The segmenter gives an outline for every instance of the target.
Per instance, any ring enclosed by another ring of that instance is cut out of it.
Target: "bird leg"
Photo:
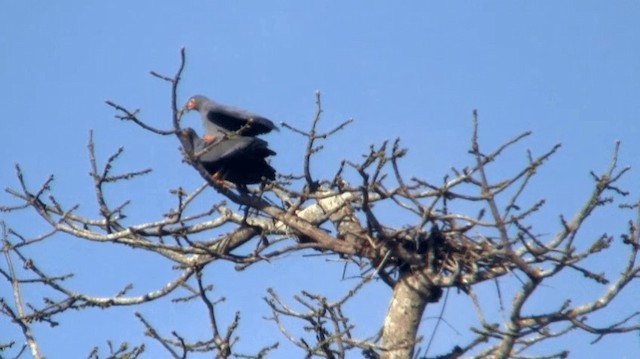
[[[215,137],[211,135],[207,134],[205,134],[202,138],[204,142],[208,144],[209,143],[213,142],[215,139]]]
[[[222,174],[219,172],[215,172],[215,173],[211,175],[211,179],[216,186],[222,187],[226,187],[226,184],[224,178],[222,178]]]

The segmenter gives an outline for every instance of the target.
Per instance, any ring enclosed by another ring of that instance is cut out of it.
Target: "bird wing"
[[[222,160],[229,160],[236,156],[243,154],[251,144],[252,138],[242,137],[233,137],[235,138],[226,139],[208,144],[202,142],[202,144],[196,147],[196,152],[202,152],[199,157],[199,161],[211,163]]]
[[[275,124],[269,119],[235,107],[211,103],[206,114],[207,119],[216,125],[228,131],[237,131],[242,129],[241,135],[246,136],[255,136],[261,134],[267,133],[277,128]]]

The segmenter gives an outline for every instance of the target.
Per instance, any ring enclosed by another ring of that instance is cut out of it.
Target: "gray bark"
[[[381,359],[407,359],[413,356],[414,349],[418,328],[427,303],[432,296],[432,287],[421,273],[405,273],[395,285],[383,328],[383,334],[382,338],[383,346],[388,349],[382,352]]]

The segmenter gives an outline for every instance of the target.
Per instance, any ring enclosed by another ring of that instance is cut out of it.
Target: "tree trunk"
[[[408,359],[412,358],[416,341],[417,331],[424,311],[428,302],[432,301],[434,293],[432,293],[433,286],[428,283],[425,278],[420,272],[414,273],[408,272],[403,275],[394,286],[393,293],[383,327],[382,342],[384,346],[387,350],[381,353],[381,359]]]

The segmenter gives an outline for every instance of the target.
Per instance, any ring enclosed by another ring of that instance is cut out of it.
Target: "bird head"
[[[187,102],[185,106],[186,111],[196,110],[200,110],[203,104],[207,102],[209,100],[205,97],[200,95],[195,95],[190,98]]]
[[[201,140],[196,133],[192,128],[181,129],[179,132],[178,130],[178,135],[183,147],[186,152],[191,153],[195,151],[201,141]]]
[[[191,139],[197,137],[197,135],[193,129],[191,128],[184,128],[186,129],[182,129],[178,132],[181,137]]]

